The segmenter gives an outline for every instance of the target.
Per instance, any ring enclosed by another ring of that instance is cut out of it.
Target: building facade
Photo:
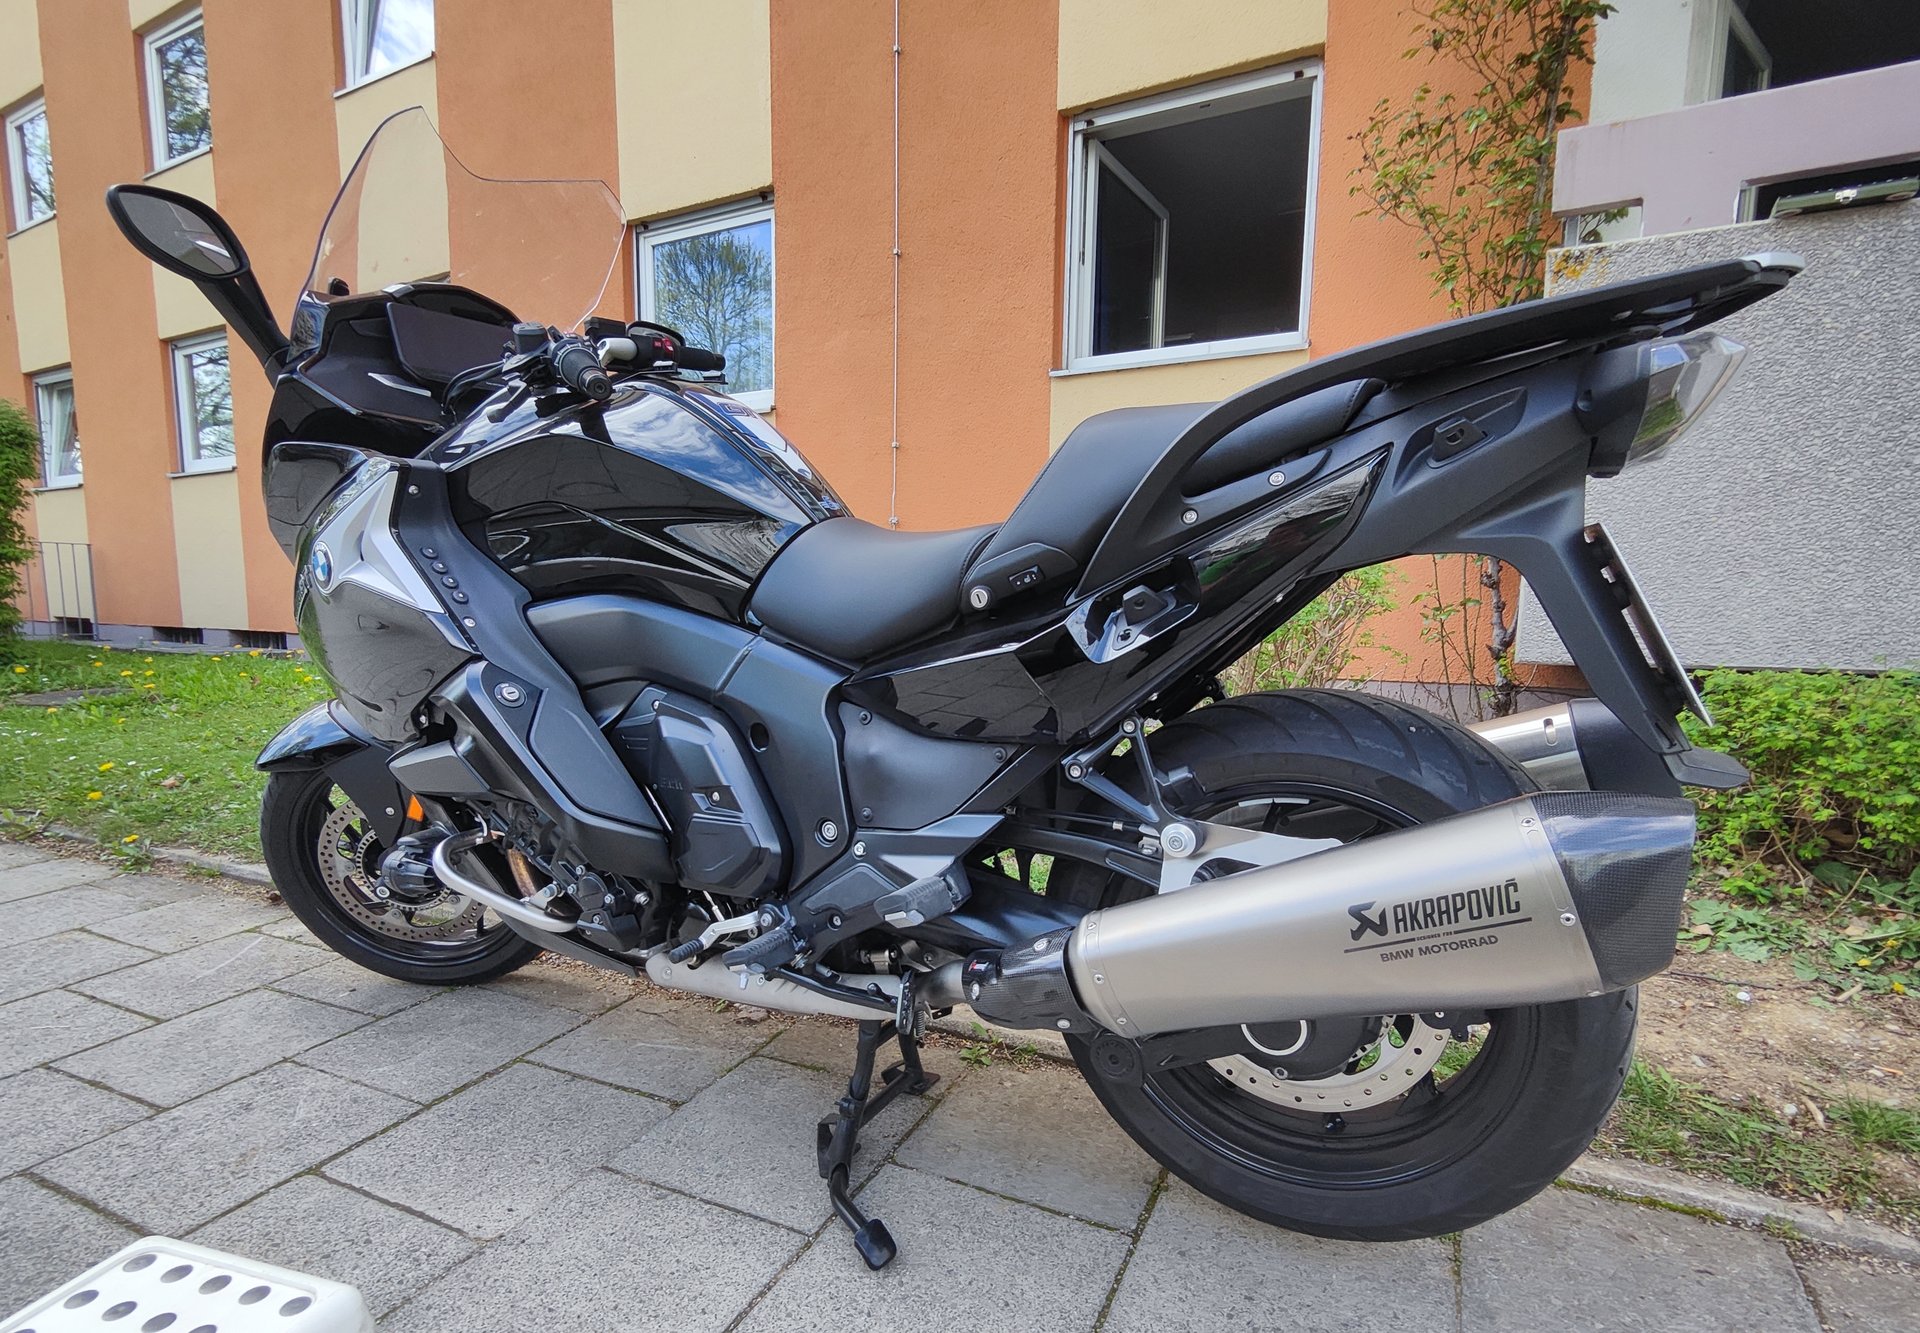
[[[0,100],[8,135],[8,237],[0,270],[0,391],[35,411],[47,443],[31,521],[45,553],[33,617],[121,639],[274,642],[291,627],[288,569],[267,531],[255,470],[267,387],[203,301],[125,246],[98,202],[110,183],[142,179],[211,200],[234,225],[282,314],[304,275],[329,200],[372,129],[396,109],[424,106],[466,166],[483,176],[596,177],[612,186],[628,228],[607,309],[677,322],[728,351],[737,390],[770,415],[866,519],[919,529],[1003,518],[1066,432],[1092,413],[1123,405],[1209,401],[1319,356],[1445,317],[1412,231],[1366,212],[1352,192],[1360,130],[1377,104],[1433,77],[1408,4],[1353,0],[714,0],[692,7],[653,0],[0,0]],[[1643,52],[1604,33],[1593,96],[1634,110],[1628,91],[1653,76]],[[1424,673],[1417,613],[1408,606],[1382,628],[1400,655],[1376,671]],[[701,278],[723,261],[731,299],[701,304]],[[1695,10],[1734,0],[1639,0]],[[1716,91],[1753,77],[1719,68]]]

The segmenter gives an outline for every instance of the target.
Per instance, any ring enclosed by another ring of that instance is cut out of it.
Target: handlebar
[[[601,365],[599,355],[593,345],[582,339],[569,339],[556,346],[552,356],[553,372],[561,382],[595,401],[605,401],[613,395],[613,385],[611,379]]]

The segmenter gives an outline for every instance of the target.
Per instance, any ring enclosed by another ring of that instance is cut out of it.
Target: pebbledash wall
[[[1210,401],[1313,358],[1445,317],[1410,231],[1365,213],[1349,191],[1361,125],[1378,102],[1434,75],[1426,61],[1404,59],[1417,19],[1403,0],[713,0],[692,7],[651,0],[386,0],[390,13],[428,14],[431,38],[396,67],[357,81],[373,0],[0,0],[0,111],[28,126],[42,97],[57,209],[36,219],[18,209],[19,173],[7,172],[9,234],[0,263],[0,392],[38,409],[41,388],[70,381],[84,470],[36,492],[31,521],[39,539],[91,552],[93,589],[43,611],[87,622],[107,638],[196,637],[209,644],[291,629],[288,566],[266,531],[256,469],[268,391],[235,339],[231,404],[238,468],[186,467],[173,344],[221,325],[188,285],[157,273],[115,234],[99,201],[110,183],[144,179],[214,201],[246,242],[268,294],[283,313],[306,268],[327,201],[369,133],[391,111],[422,104],[469,167],[485,175],[604,178],[633,226],[616,281],[617,307],[637,314],[635,273],[648,244],[719,216],[772,222],[772,388],[758,399],[865,519],[918,529],[1003,518],[1064,435],[1090,414],[1121,405]],[[1101,356],[1080,327],[1075,268],[1087,254],[1074,224],[1082,165],[1119,116],[1146,110],[1171,126],[1247,91],[1304,117],[1306,166],[1286,209],[1285,239],[1302,247],[1297,333]],[[147,49],[198,14],[203,34],[212,146],[156,172]],[[1376,675],[1431,679],[1414,610],[1384,617]],[[1434,577],[1420,560],[1397,588],[1403,603]],[[1529,683],[1572,684],[1572,674],[1547,665]]]

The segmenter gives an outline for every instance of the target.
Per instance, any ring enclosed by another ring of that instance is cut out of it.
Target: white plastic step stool
[[[137,1333],[357,1333],[373,1333],[374,1323],[363,1298],[355,1287],[181,1241],[150,1236],[132,1244],[0,1324],[0,1333]]]

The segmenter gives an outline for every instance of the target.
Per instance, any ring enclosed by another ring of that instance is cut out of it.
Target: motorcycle
[[[108,208],[141,253],[199,286],[274,383],[262,461],[268,521],[292,564],[299,635],[335,691],[265,746],[264,853],[284,899],[319,939],[365,968],[431,986],[484,983],[550,950],[686,993],[859,1023],[849,1094],[819,1126],[818,1171],[871,1268],[894,1257],[893,1239],[850,1195],[848,1169],[862,1121],[895,1095],[929,1086],[917,1049],[930,1018],[964,1005],[998,1026],[1058,1031],[1105,1110],[1169,1171],[1243,1214],[1320,1236],[1389,1241],[1454,1232],[1513,1208],[1549,1184],[1593,1139],[1629,1069],[1637,983],[1670,963],[1695,830],[1685,785],[1737,785],[1739,764],[1688,742],[1677,717],[1707,712],[1606,532],[1584,520],[1584,486],[1659,456],[1723,389],[1742,352],[1709,326],[1786,285],[1802,265],[1778,253],[1720,262],[1476,315],[1316,360],[1217,403],[1107,411],[1074,430],[1003,523],[949,532],[900,532],[859,520],[773,425],[724,391],[725,359],[660,324],[594,315],[627,228],[600,182],[483,180],[460,166],[418,108],[383,123],[343,185],[283,333],[231,228],[205,203],[144,184],[116,186]],[[1470,728],[1360,691],[1308,689],[1225,695],[1218,676],[1349,571],[1414,553],[1493,555],[1521,569],[1596,696]]]

